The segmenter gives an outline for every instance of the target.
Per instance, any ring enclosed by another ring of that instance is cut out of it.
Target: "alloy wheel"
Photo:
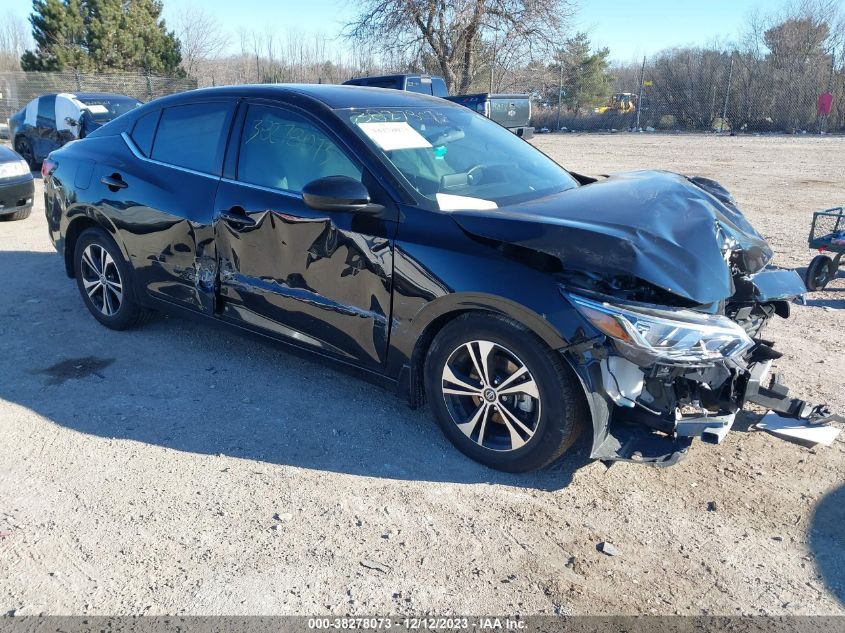
[[[112,317],[119,311],[123,301],[123,283],[117,265],[112,257],[105,248],[98,244],[94,243],[87,246],[82,253],[80,272],[83,286],[91,303],[105,316]]]
[[[482,447],[497,451],[512,451],[523,447],[535,434],[541,413],[541,401],[537,383],[526,365],[513,352],[491,341],[475,340],[463,344],[451,353],[444,366],[442,374],[442,391],[445,403],[452,420],[465,435]]]

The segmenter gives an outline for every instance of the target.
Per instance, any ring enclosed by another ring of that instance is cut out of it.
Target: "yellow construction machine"
[[[617,93],[612,95],[607,104],[595,109],[595,113],[600,114],[627,114],[636,112],[638,96],[633,93]]]

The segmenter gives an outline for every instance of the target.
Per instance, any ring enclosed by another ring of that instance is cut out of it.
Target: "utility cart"
[[[805,283],[808,290],[813,291],[823,289],[830,281],[836,277],[845,248],[845,206],[822,211],[814,212],[809,239],[809,248],[818,250],[820,254],[813,258],[807,269],[805,277]],[[835,255],[832,258],[828,253]]]

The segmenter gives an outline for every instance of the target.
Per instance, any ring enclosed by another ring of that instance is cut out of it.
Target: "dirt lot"
[[[588,461],[584,444],[550,471],[524,476],[505,476],[471,463],[446,443],[425,411],[412,412],[392,394],[252,339],[174,318],[159,317],[143,330],[125,333],[107,331],[89,316],[48,241],[40,202],[28,220],[0,225],[0,612],[77,614],[516,613],[845,614],[845,433],[831,448],[806,449],[751,429],[756,416],[747,414],[720,447],[697,443],[686,462],[665,470],[620,463],[610,468]],[[713,177],[729,187],[776,250],[778,265],[801,268],[811,260],[805,239],[813,209],[845,203],[844,139],[573,135],[537,138],[536,144],[572,170],[596,174],[651,166]],[[795,392],[845,412],[845,275],[768,330],[786,355],[777,366]],[[615,543],[622,556],[609,557],[596,550],[601,540]]]

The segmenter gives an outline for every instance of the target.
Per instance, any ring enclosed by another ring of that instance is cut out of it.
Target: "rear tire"
[[[549,348],[533,333],[517,322],[503,316],[472,313],[459,317],[444,327],[432,343],[425,364],[425,385],[427,398],[435,418],[447,438],[464,454],[494,469],[510,472],[526,472],[546,467],[558,459],[576,441],[585,410],[581,386],[559,354]]]
[[[31,143],[26,137],[18,137],[14,144],[14,148],[17,153],[21,155],[28,165],[31,171],[40,170],[41,166],[40,162],[36,161]]]
[[[124,330],[143,325],[149,318],[151,312],[136,302],[131,284],[132,271],[114,240],[104,230],[92,228],[84,231],[77,240],[74,255],[74,270],[78,288],[84,303],[94,317],[102,324],[111,329]]]
[[[805,276],[805,285],[809,291],[814,291],[823,289],[833,277],[835,268],[832,259],[825,255],[817,255],[811,262],[808,267]]]

